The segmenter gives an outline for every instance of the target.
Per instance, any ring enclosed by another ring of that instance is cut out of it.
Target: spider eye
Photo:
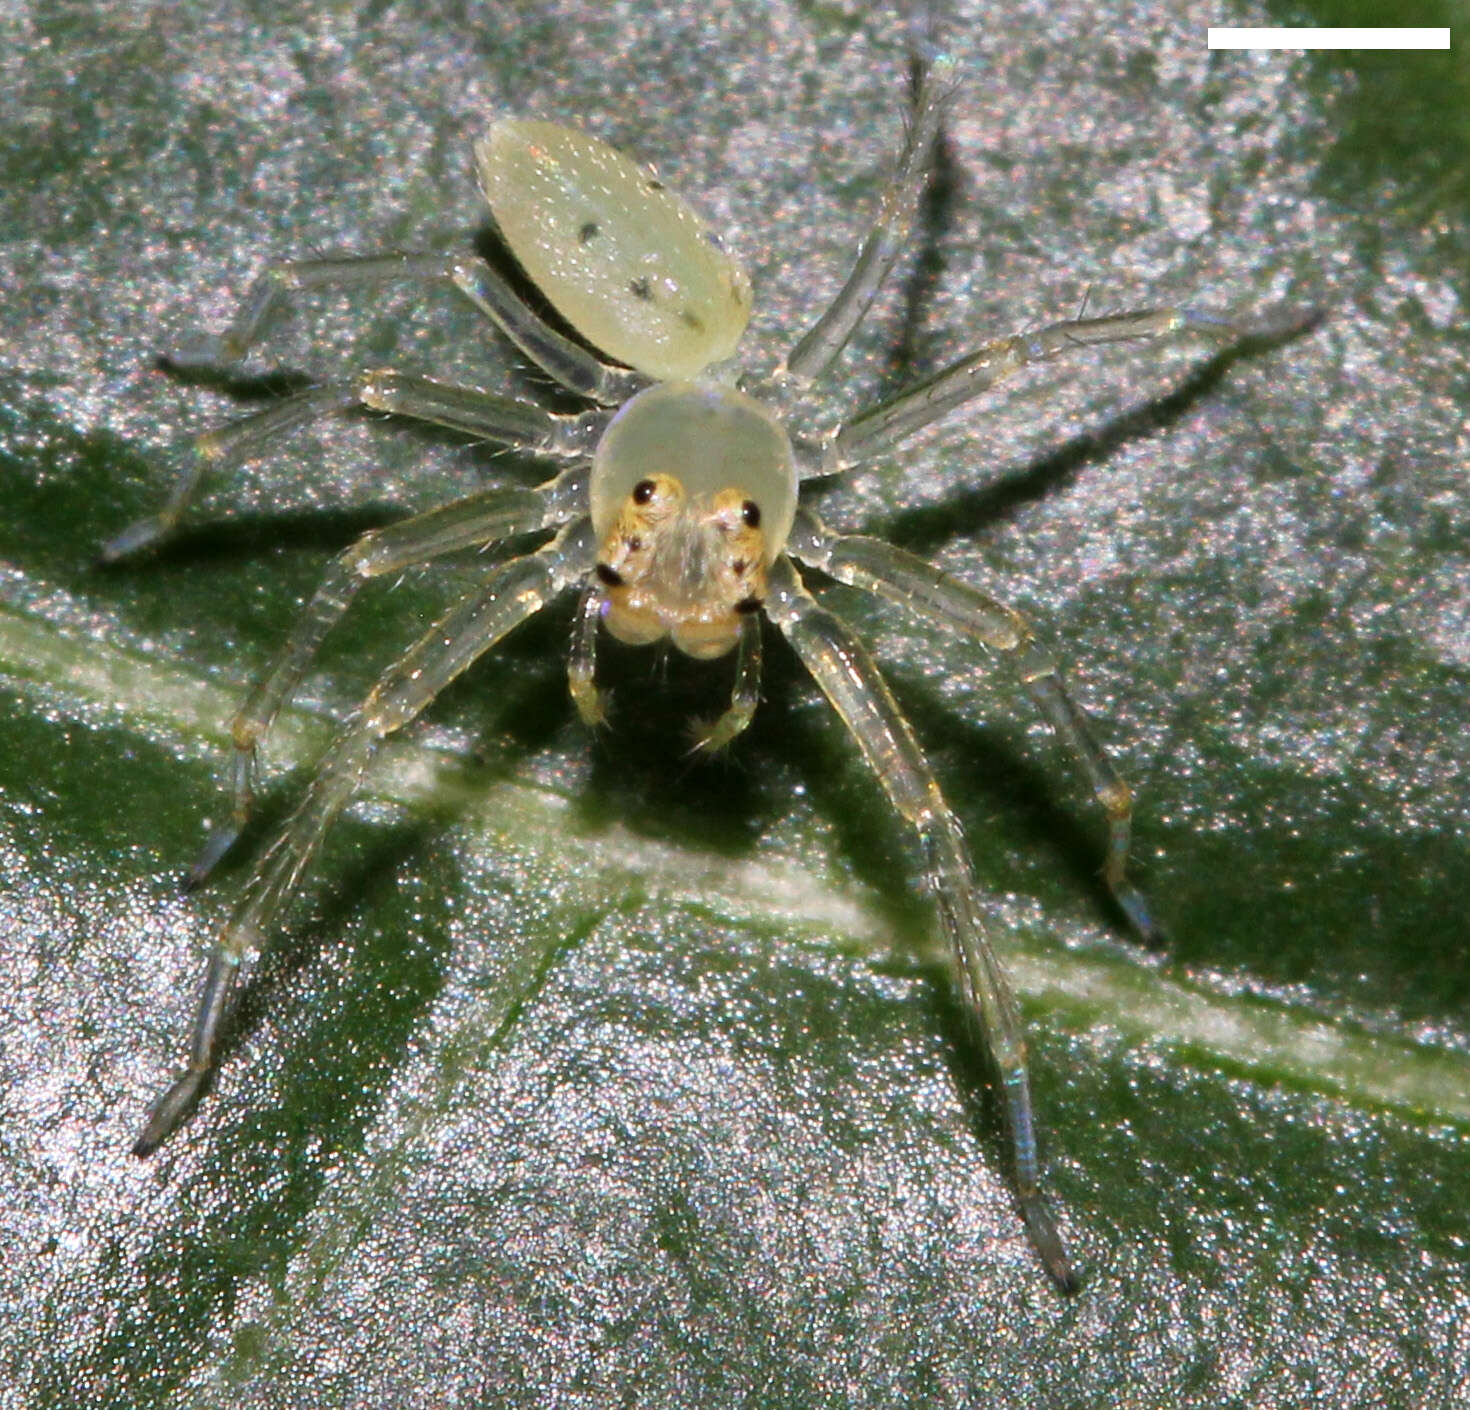
[[[632,490],[632,497],[635,504],[646,505],[653,498],[656,488],[652,479],[645,479],[638,482]]]
[[[741,511],[742,519],[746,526],[753,528],[759,527],[761,520],[761,512],[759,506],[752,500],[747,500],[742,504]]]
[[[596,566],[595,571],[597,577],[605,586],[616,587],[623,585],[623,576],[606,563],[599,562]]]

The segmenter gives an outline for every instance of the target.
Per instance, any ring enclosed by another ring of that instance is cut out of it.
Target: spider
[[[1038,1255],[1058,1287],[1071,1291],[1077,1280],[1042,1189],[1023,1031],[1014,994],[989,938],[961,830],[873,658],[843,621],[812,598],[798,562],[977,641],[997,655],[1078,761],[1107,819],[1105,879],[1132,925],[1146,939],[1156,934],[1145,903],[1126,877],[1132,798],[1025,618],[1003,602],[877,539],[829,530],[801,497],[805,484],[874,460],[1022,368],[1103,344],[1190,332],[1240,338],[1241,328],[1170,307],[1071,320],[990,342],[921,383],[817,436],[787,431],[806,391],[840,356],[907,242],[954,79],[952,63],[940,57],[921,72],[895,170],[845,284],[773,372],[742,372],[732,361],[751,310],[752,286],[742,266],[678,196],[602,140],[550,122],[501,119],[474,148],[480,183],[504,246],[576,339],[536,312],[504,274],[477,256],[402,254],[325,258],[271,266],[255,279],[228,329],[175,360],[227,366],[244,358],[288,295],[310,288],[410,280],[452,284],[524,355],[590,409],[558,415],[531,402],[389,369],[322,384],[205,435],[166,506],[103,546],[112,561],[154,544],[175,528],[207,471],[233,470],[311,419],[367,407],[565,463],[560,473],[537,487],[490,487],[364,535],[332,561],[281,650],[233,719],[232,814],[210,837],[192,875],[202,880],[238,835],[253,808],[257,749],[330,630],[368,580],[518,535],[549,534],[543,546],[491,568],[383,674],[325,752],[300,804],[256,863],[211,953],[184,1071],[153,1106],[133,1153],[150,1155],[190,1113],[206,1085],[240,962],[276,929],[316,859],[329,826],[355,795],[382,740],[418,716],[450,681],[564,591],[577,592],[568,670],[571,700],[588,725],[605,719],[595,668],[599,632],[633,644],[667,642],[695,659],[735,658],[729,706],[700,732],[697,748],[724,749],[749,725],[759,697],[763,615],[782,632],[845,724],[895,810],[914,828],[966,1011],[999,1076],[1019,1208]]]

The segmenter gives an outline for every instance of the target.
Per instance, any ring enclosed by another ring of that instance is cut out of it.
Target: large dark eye
[[[655,492],[655,483],[650,479],[644,479],[637,483],[632,490],[632,497],[634,502],[639,505],[646,505],[652,498]]]
[[[742,505],[741,512],[743,521],[747,527],[755,528],[759,526],[761,521],[761,512],[759,507],[753,500],[746,500]]]

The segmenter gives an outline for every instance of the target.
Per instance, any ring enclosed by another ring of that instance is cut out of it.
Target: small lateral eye
[[[595,574],[603,585],[610,587],[617,587],[623,585],[623,577],[608,564],[600,562],[595,567]]]
[[[747,527],[754,528],[759,527],[761,520],[761,512],[759,506],[752,500],[745,500],[741,507],[741,514],[742,520]]]
[[[638,482],[632,490],[632,498],[635,504],[642,505],[648,504],[654,496],[656,487],[652,479],[645,479]]]

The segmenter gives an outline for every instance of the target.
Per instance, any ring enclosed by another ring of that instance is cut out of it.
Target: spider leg
[[[938,131],[955,84],[953,62],[941,58],[923,72],[897,165],[870,230],[861,242],[853,270],[827,310],[791,350],[775,379],[787,377],[804,384],[815,380],[834,363],[861,322],[907,243],[928,173]]]
[[[730,703],[717,719],[698,728],[691,752],[717,753],[730,745],[750,724],[759,702],[762,665],[762,634],[759,613],[750,611],[743,619],[736,647],[735,671]]]
[[[443,426],[475,438],[550,457],[571,458],[589,454],[608,417],[597,411],[578,416],[557,415],[529,402],[386,368],[358,374],[349,380],[311,388],[256,413],[215,428],[196,438],[184,469],[162,510],[134,523],[99,548],[99,560],[109,564],[155,544],[173,532],[198,493],[206,476],[228,474],[256,457],[302,425],[361,407]]]
[[[388,370],[364,373],[342,383],[319,386],[200,437],[163,510],[129,526],[100,547],[100,560],[110,563],[157,543],[175,529],[207,475],[236,468],[301,424],[361,406],[445,425],[488,440],[543,454],[579,454],[591,449],[606,417],[560,417],[515,399]],[[325,287],[378,286],[402,280],[451,283],[497,325],[513,344],[561,385],[604,406],[617,406],[648,382],[642,375],[603,360],[546,324],[490,265],[475,257],[428,254],[390,254],[323,258],[272,265],[255,278],[224,334],[200,334],[176,351],[171,360],[180,367],[223,367],[241,361],[261,338],[275,312],[297,292]]]
[[[849,729],[896,810],[916,829],[925,856],[926,874],[955,963],[963,1004],[1000,1075],[1014,1162],[1017,1194],[1030,1236],[1050,1275],[1063,1290],[1071,1291],[1077,1283],[1042,1191],[1022,1026],[1014,994],[987,936],[958,820],[951,813],[907,723],[870,655],[840,618],[820,607],[806,590],[789,558],[781,556],[771,568],[765,610],[782,630]]]
[[[382,740],[420,714],[452,680],[517,625],[536,613],[556,594],[591,569],[595,547],[589,524],[581,519],[540,550],[500,565],[483,587],[467,595],[429,629],[403,657],[388,668],[328,750],[302,802],[260,860],[236,908],[217,939],[192,1033],[187,1068],[155,1105],[133,1150],[139,1157],[149,1155],[170,1134],[197,1099],[213,1066],[219,1031],[242,956],[258,947],[277,925],[334,820],[355,795]]]
[[[1104,812],[1108,833],[1104,877],[1119,906],[1142,939],[1155,944],[1162,939],[1142,895],[1126,878],[1132,813],[1132,793],[1096,739],[1086,715],[1069,694],[1056,661],[1036,642],[1030,623],[1015,609],[907,552],[870,536],[832,534],[810,510],[800,509],[788,548],[790,553],[840,581],[874,593],[907,610],[969,636],[996,651],[1078,763]]]
[[[1106,317],[1063,321],[1030,333],[996,339],[931,377],[837,428],[828,443],[820,474],[834,474],[885,453],[911,435],[945,417],[956,408],[1027,366],[1071,355],[1099,345],[1128,341],[1146,341],[1193,333],[1221,339],[1286,336],[1309,323],[1307,315],[1280,327],[1244,328],[1232,323],[1192,314],[1177,308],[1159,308]]]
[[[563,387],[605,407],[616,407],[650,384],[649,377],[630,368],[606,362],[551,327],[521,299],[508,282],[484,260],[460,256],[452,261],[447,275],[458,289],[495,323],[515,346]]]
[[[184,366],[229,366],[243,359],[260,339],[274,314],[295,294],[316,288],[377,287],[400,281],[453,284],[500,327],[517,347],[563,386],[605,405],[618,405],[648,380],[624,367],[607,364],[548,325],[489,264],[477,257],[457,254],[389,253],[359,256],[338,256],[285,262],[268,267],[253,280],[227,330],[219,335],[200,334],[174,354],[173,361]]]
[[[370,581],[450,554],[559,524],[575,516],[586,497],[587,468],[574,466],[540,488],[490,488],[364,535],[330,562],[311,600],[296,617],[289,636],[263,675],[257,679],[230,726],[233,749],[231,769],[232,808],[228,821],[215,826],[189,872],[188,885],[199,886],[239,836],[250,816],[256,791],[258,749],[334,625],[344,615],[358,591]]]

